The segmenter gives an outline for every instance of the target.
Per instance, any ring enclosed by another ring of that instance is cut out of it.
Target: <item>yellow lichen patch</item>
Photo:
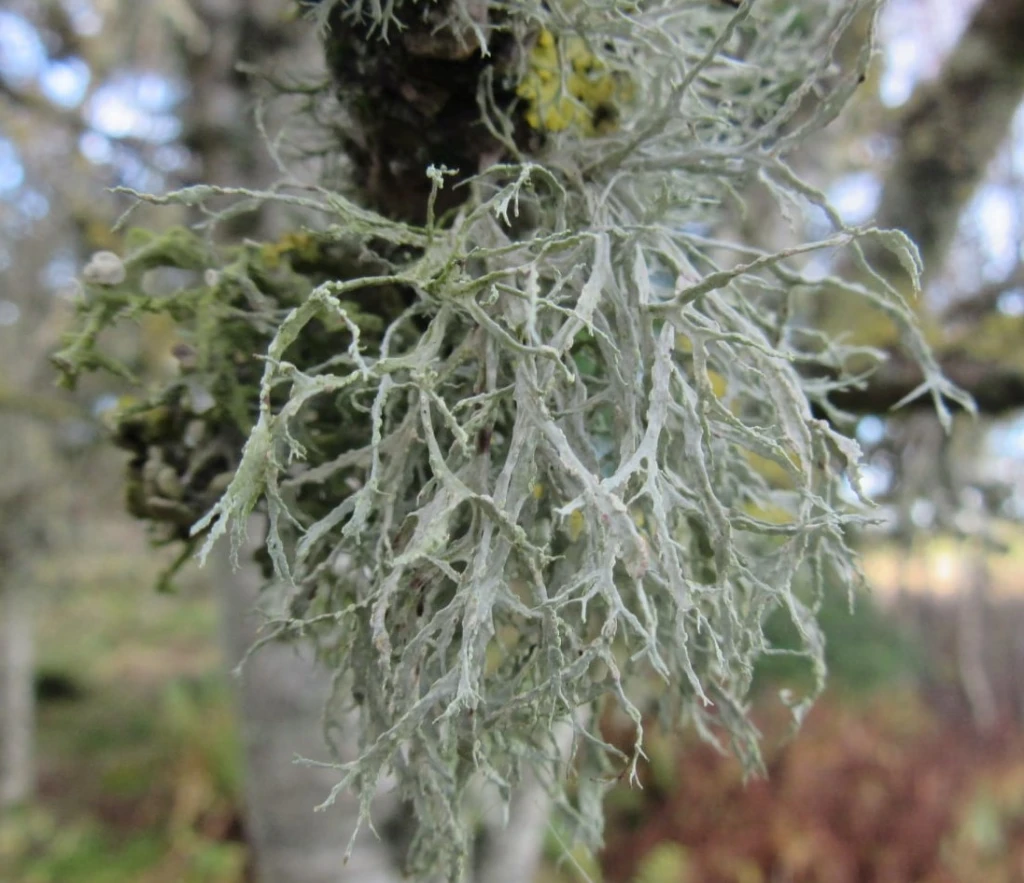
[[[794,513],[783,508],[774,506],[763,506],[753,503],[746,503],[741,507],[745,513],[753,518],[766,523],[776,525],[792,524],[795,520]]]
[[[707,375],[713,392],[716,397],[720,398],[724,397],[728,387],[728,383],[724,376],[713,370],[708,370]]]
[[[638,507],[634,506],[629,509],[633,522],[638,529],[643,530],[646,526],[646,519],[643,511]]]
[[[575,543],[582,535],[585,529],[586,524],[584,515],[578,508],[568,515],[566,528],[571,542]]]
[[[754,469],[765,478],[771,487],[786,489],[793,488],[793,478],[782,463],[749,450],[744,450],[744,456]]]
[[[311,233],[299,231],[287,234],[277,241],[265,243],[260,247],[260,255],[266,267],[271,270],[276,269],[281,265],[282,260],[293,255],[308,261],[315,261],[319,253],[317,239]]]
[[[623,106],[632,100],[634,91],[632,83],[624,72],[610,69],[607,63],[595,55],[581,37],[570,37],[557,40],[550,31],[542,30],[530,55],[527,72],[517,89],[517,94],[527,102],[526,121],[532,128],[552,132],[574,129],[587,137],[615,131]]]
[[[724,397],[728,389],[728,382],[724,376],[718,372],[709,368],[706,372],[713,394],[720,399]],[[692,340],[686,335],[681,333],[676,335],[675,340],[675,346],[678,352],[685,354],[692,354],[693,350]]]
[[[1008,315],[997,312],[987,316],[971,328],[970,332],[960,336],[952,342],[952,347],[963,351],[977,359],[994,363],[999,366],[1009,368],[1019,368],[1024,366],[1024,353],[1020,345],[1024,328],[1024,319],[1018,316]]]
[[[486,652],[485,668],[486,674],[493,674],[498,671],[519,642],[521,635],[519,629],[507,624],[499,627],[496,635],[488,645]]]

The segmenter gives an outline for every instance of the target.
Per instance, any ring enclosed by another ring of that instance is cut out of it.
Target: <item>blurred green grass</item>
[[[113,522],[91,526],[74,545],[48,553],[32,570],[38,601],[38,660],[44,688],[38,714],[39,796],[34,805],[0,819],[0,883],[244,883],[249,877],[241,820],[241,767],[230,690],[219,660],[216,601],[202,571],[186,569],[173,596],[155,593],[153,585],[171,555],[150,548],[135,526]],[[861,705],[868,721],[884,703],[884,739],[914,743],[931,738],[916,715],[909,730],[898,715],[919,706],[909,701],[926,657],[870,597],[859,597],[851,612],[846,596],[827,597],[819,615],[827,638],[831,698],[816,716],[819,721],[859,714]],[[666,818],[665,807],[695,787],[734,801],[735,812],[742,812],[740,774],[729,765],[704,768],[705,783],[694,780],[678,734],[650,731],[644,790],[616,787],[608,805],[618,829],[608,834],[631,837],[638,854],[628,879],[636,883],[672,883],[699,878],[707,859],[693,843],[658,838],[654,831]],[[963,864],[962,879],[971,879],[975,868],[1001,869],[1021,816],[1019,769],[1000,766],[965,797],[964,809],[944,841]],[[549,833],[542,883],[603,879],[600,863],[575,851],[568,862],[556,829]],[[806,661],[793,655],[762,660],[756,675],[756,689],[773,704],[779,687],[808,688],[812,674]],[[795,629],[780,612],[766,625],[773,644],[784,649],[798,646]],[[756,880],[754,858],[742,858],[732,873]],[[796,753],[824,752],[824,735],[816,743],[793,742]],[[1016,790],[995,786],[1012,778]]]
[[[905,629],[880,607],[873,596],[861,591],[852,599],[842,592],[827,592],[822,600],[817,618],[825,637],[825,652],[829,690],[850,700],[868,695],[878,690],[900,688],[913,682],[927,662],[926,653],[911,640]],[[762,656],[755,668],[754,693],[784,687],[805,692],[813,687],[813,671],[808,658],[794,654],[801,644],[798,632],[785,610],[776,609],[765,622],[765,635],[771,646],[783,654]]]
[[[33,805],[0,819],[0,883],[237,883],[244,879],[246,851],[240,837],[241,772],[230,690],[221,669],[216,638],[216,603],[200,571],[187,571],[175,595],[157,595],[152,586],[169,556],[150,547],[135,526],[115,522],[91,527],[71,548],[54,550],[31,569],[37,600],[38,668],[50,688],[41,690],[37,725],[38,797]]]

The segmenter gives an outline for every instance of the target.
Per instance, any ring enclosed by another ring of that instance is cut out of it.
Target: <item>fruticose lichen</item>
[[[119,439],[133,450],[136,510],[171,525],[171,537],[201,541],[203,558],[223,534],[238,548],[254,510],[267,515],[265,560],[290,613],[269,625],[267,639],[312,634],[338,679],[335,703],[358,706],[360,757],[339,767],[339,788],[357,788],[365,810],[384,775],[394,772],[420,823],[410,866],[457,874],[471,837],[459,804],[474,776],[488,778],[506,799],[527,766],[539,771],[581,840],[601,842],[601,797],[610,780],[631,775],[641,754],[646,713],[726,735],[748,763],[757,764],[757,733],[745,715],[753,661],[767,650],[761,623],[776,608],[788,610],[820,679],[825,674],[814,599],[857,582],[856,560],[846,541],[859,449],[827,420],[829,391],[855,381],[843,369],[853,351],[806,328],[797,305],[817,293],[867,299],[898,322],[936,400],[958,395],[939,375],[902,297],[862,263],[859,243],[873,237],[892,247],[916,279],[917,254],[900,234],[850,226],[786,164],[786,153],[835,117],[870,57],[867,45],[851,71],[836,72],[835,47],[853,21],[872,12],[872,0],[728,5],[711,2],[554,0],[544,4],[453,4],[450,12],[481,58],[496,33],[529,41],[590,48],[595,71],[627,71],[614,127],[566,111],[582,99],[569,88],[554,109],[576,124],[552,125],[526,86],[510,105],[498,106],[483,79],[479,105],[489,131],[506,147],[505,159],[470,173],[453,208],[418,225],[390,220],[329,189],[282,186],[266,192],[199,187],[148,200],[203,206],[215,197],[311,210],[327,220],[275,243],[215,245],[203,231],[144,236],[126,250],[121,282],[88,286],[81,330],[61,356],[67,371],[113,366],[96,345],[101,328],[141,311],[167,311],[181,327],[180,377],[120,420]],[[732,206],[754,185],[766,187],[790,216],[812,208],[831,220],[832,234],[773,253],[731,235]],[[325,22],[334,10],[373,25],[372,41],[395,36],[420,3],[318,3]],[[603,740],[597,721],[611,702],[638,725],[635,751],[623,757]],[[858,283],[801,270],[804,255],[844,249],[861,269]],[[189,270],[192,282],[173,295],[143,295],[142,276],[156,266]],[[536,155],[526,156],[514,135],[524,113],[549,121]],[[577,729],[572,781],[551,732],[567,720]],[[431,206],[450,181],[447,168],[430,167]],[[566,78],[579,74],[567,56],[560,63]]]

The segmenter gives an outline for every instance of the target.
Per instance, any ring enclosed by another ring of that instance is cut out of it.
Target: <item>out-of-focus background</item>
[[[895,413],[859,400],[856,435],[869,456],[864,487],[878,503],[879,524],[860,538],[871,595],[829,598],[821,613],[829,641],[831,685],[793,741],[778,691],[805,687],[811,673],[794,657],[773,657],[757,674],[768,777],[744,782],[738,762],[691,737],[652,731],[641,789],[616,788],[609,798],[608,849],[585,873],[607,881],[999,883],[1024,880],[1024,427],[1024,111],[1024,72],[1000,59],[1021,0],[890,0],[881,20],[879,54],[849,113],[807,149],[803,166],[849,221],[900,215],[890,204],[903,186],[927,230],[949,228],[921,245],[931,269],[921,315],[945,365],[984,402],[979,420],[958,419],[947,438],[926,408]],[[231,65],[251,50],[303,53],[308,26],[294,20],[288,3],[239,0],[5,0],[0,5],[0,731],[0,883],[236,883],[249,878],[239,743],[209,573],[186,567],[170,594],[153,589],[176,550],[155,549],[123,509],[123,455],[103,443],[103,416],[130,385],[94,377],[73,395],[57,392],[49,359],[67,322],[80,268],[93,251],[120,247],[111,226],[128,204],[111,186],[153,191],[201,179],[212,159],[257,144],[248,113],[235,112],[248,82]],[[173,370],[170,329],[142,315],[107,342],[146,379]],[[898,180],[922,119],[943,120],[934,182]],[[545,881],[577,880],[553,836]],[[950,218],[933,217],[927,192],[948,186]],[[874,344],[869,319],[831,317]],[[795,641],[781,622],[770,624],[779,646]]]

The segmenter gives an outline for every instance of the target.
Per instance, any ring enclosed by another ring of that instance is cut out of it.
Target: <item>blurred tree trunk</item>
[[[986,636],[985,618],[991,579],[988,563],[983,553],[975,549],[964,550],[970,572],[955,601],[957,608],[957,661],[960,680],[971,711],[971,715],[975,728],[983,734],[991,733],[998,722],[998,703],[991,676],[986,664]]]
[[[0,810],[32,800],[36,781],[35,758],[35,593],[33,565],[60,528],[52,514],[66,502],[68,477],[54,448],[61,422],[80,415],[72,404],[54,395],[47,355],[53,343],[52,302],[39,294],[38,279],[52,244],[63,232],[61,216],[50,217],[35,226],[33,242],[20,245],[19,261],[6,271],[1,298],[18,305],[18,324],[0,330],[0,501]]]
[[[329,759],[321,721],[330,686],[329,674],[315,662],[307,643],[270,644],[251,657],[236,684],[245,773],[246,829],[260,883],[396,883],[401,878],[384,848],[369,831],[363,833],[351,862],[343,866],[344,853],[359,811],[351,795],[341,795],[331,811],[315,812],[338,779],[333,769],[296,765],[295,758]],[[287,67],[302,53],[318,52],[311,28],[299,21],[290,27],[281,22],[284,5],[276,0],[203,0],[196,7],[205,30],[187,61],[192,97],[187,106],[185,139],[198,161],[194,178],[214,184],[260,188],[272,183],[277,173],[256,131],[252,82],[235,67],[241,62]],[[234,571],[223,549],[215,577],[221,611],[223,646],[229,668],[234,669],[258,637],[260,597],[264,579],[248,553],[241,556],[242,568]],[[264,209],[236,220],[231,235],[265,236],[273,222],[272,212]],[[261,536],[259,524],[254,521],[252,536]]]
[[[308,641],[268,643],[247,659],[237,685],[246,770],[245,779],[248,837],[254,852],[259,880],[268,883],[396,883],[402,878],[387,842],[378,839],[370,829],[362,828],[349,864],[343,865],[344,852],[358,817],[358,804],[350,794],[341,794],[330,809],[318,813],[313,809],[325,800],[338,777],[330,768],[295,764],[295,757],[328,760],[323,725],[323,712],[331,690],[331,675],[315,661]],[[225,550],[220,554],[216,576],[222,613],[222,637],[230,665],[237,665],[258,638],[263,616],[258,612],[261,586],[266,582],[250,556],[256,544],[240,559],[246,562],[239,571],[232,568]],[[398,806],[384,794],[379,800],[379,818],[387,819]],[[262,525],[255,518],[250,526],[252,537],[262,536]]]
[[[0,389],[0,463],[5,464],[0,473],[0,603],[0,810],[32,800],[36,781],[35,758],[36,705],[35,686],[35,587],[33,583],[33,560],[42,554],[60,526],[54,525],[53,510],[61,507],[61,494],[66,488],[60,462],[53,455],[53,440],[59,420],[74,415],[74,409],[48,392],[41,381],[46,336],[30,326],[31,333],[22,333],[15,344],[1,350],[3,370],[14,388],[26,391],[5,401]],[[39,314],[46,309],[27,303],[25,324],[39,319]],[[36,269],[31,261],[24,262],[32,269]]]
[[[34,632],[31,593],[27,584],[16,576],[11,580],[7,567],[9,560],[7,556],[0,556],[0,625],[0,811],[26,802],[33,796],[35,781],[34,746],[35,730],[34,675]]]

